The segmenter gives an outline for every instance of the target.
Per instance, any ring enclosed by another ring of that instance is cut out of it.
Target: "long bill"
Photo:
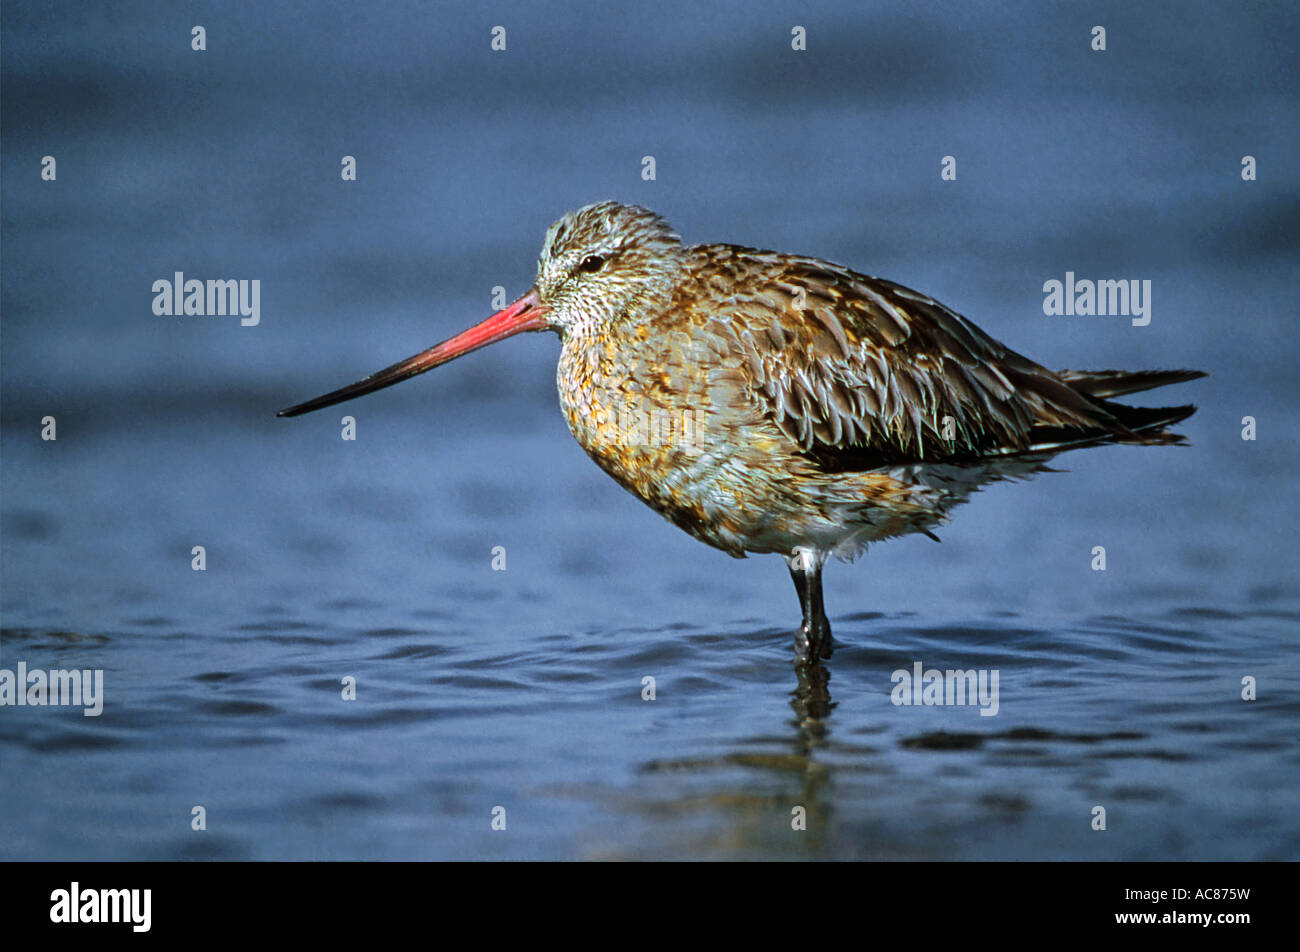
[[[540,303],[540,296],[535,288],[475,326],[414,356],[386,368],[355,383],[278,412],[277,417],[290,417],[303,414],[362,396],[390,386],[450,361],[464,354],[525,331],[538,331],[546,328],[545,316],[547,308]]]

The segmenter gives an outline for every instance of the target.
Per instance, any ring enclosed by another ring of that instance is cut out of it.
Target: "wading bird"
[[[616,481],[691,535],[740,559],[748,553],[775,553],[785,557],[802,605],[803,624],[795,636],[796,657],[803,663],[831,656],[830,626],[823,607],[821,573],[828,555],[851,559],[872,542],[915,532],[928,534],[977,488],[993,480],[1033,474],[1058,451],[1104,443],[1175,444],[1183,439],[1165,428],[1193,414],[1195,406],[1140,408],[1113,402],[1115,397],[1204,376],[1199,370],[1052,372],[996,341],[966,319],[922,293],[821,260],[723,244],[685,245],[665,220],[647,209],[606,201],[565,214],[546,232],[533,288],[509,306],[462,333],[363,380],[280,412],[291,417],[379,390],[522,331],[555,331],[562,339],[556,378],[561,406],[577,443]]]

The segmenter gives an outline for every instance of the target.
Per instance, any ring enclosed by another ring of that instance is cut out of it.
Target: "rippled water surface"
[[[788,11],[763,5],[582,15],[580,25],[523,4],[500,8],[511,46],[494,59],[481,16],[397,5],[329,24],[290,5],[249,15],[206,12],[211,49],[200,59],[167,5],[104,6],[83,17],[11,2],[3,7],[3,431],[0,435],[0,667],[103,669],[105,710],[0,706],[0,858],[32,859],[871,858],[1295,859],[1300,856],[1300,598],[1296,589],[1293,292],[1297,237],[1294,14],[1187,7],[1176,30],[1165,12],[1108,8],[1109,58],[1088,58],[1085,28],[1029,6],[928,20],[906,7],[808,12],[809,53],[790,59]],[[544,227],[564,209],[610,196],[663,211],[689,240],[728,240],[823,255],[928,291],[1048,366],[1201,367],[1212,377],[1168,391],[1168,403],[1197,402],[1185,447],[1091,449],[1057,458],[1058,472],[986,488],[940,534],[877,545],[855,564],[828,567],[826,597],[838,645],[830,664],[799,675],[789,662],[799,605],[780,559],[733,560],[690,539],[610,482],[573,443],[555,406],[552,337],[516,339],[336,412],[278,421],[274,410],[366,374],[486,316],[493,286],[525,290]],[[262,323],[153,316],[151,282],[175,272],[262,280]],[[1153,280],[1153,322],[1043,316],[1041,283],[1066,272]],[[894,705],[892,674],[914,666],[999,672],[998,708]],[[358,182],[337,181],[341,154],[359,155]],[[939,156],[958,154],[959,181],[939,182]],[[32,172],[52,152],[60,164],[55,184]],[[1259,156],[1260,180],[1240,181],[1244,153]],[[342,414],[356,416],[358,439],[340,440]],[[640,179],[645,154],[658,157],[657,181]],[[40,440],[44,416],[57,418],[57,441]],[[193,546],[206,547],[206,571],[191,570]],[[190,829],[194,806],[206,808],[207,831]]]

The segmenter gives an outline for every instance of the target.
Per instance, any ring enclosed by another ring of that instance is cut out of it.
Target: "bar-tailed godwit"
[[[279,412],[292,417],[379,390],[518,332],[551,330],[562,339],[556,378],[561,406],[577,443],[616,481],[691,535],[740,559],[750,553],[777,553],[786,559],[802,605],[803,623],[795,637],[797,659],[807,663],[831,656],[830,626],[822,604],[822,568],[829,555],[852,559],[871,542],[935,528],[977,488],[995,479],[1033,474],[1057,451],[1104,443],[1173,444],[1183,439],[1166,428],[1194,413],[1195,406],[1140,408],[1113,402],[1115,397],[1204,376],[1199,370],[1052,372],[994,340],[969,321],[928,296],[823,260],[722,244],[685,246],[666,220],[647,209],[606,201],[565,214],[546,231],[533,288],[509,306],[464,332],[361,381]]]

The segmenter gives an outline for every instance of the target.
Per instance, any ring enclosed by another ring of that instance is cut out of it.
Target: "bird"
[[[775,554],[784,557],[801,604],[802,624],[794,633],[794,663],[813,666],[831,657],[833,642],[822,591],[823,568],[831,556],[850,562],[872,543],[913,533],[931,536],[974,491],[995,480],[1029,478],[1059,452],[1102,444],[1187,445],[1167,428],[1195,413],[1195,405],[1150,408],[1125,405],[1114,398],[1205,376],[1198,370],[1050,371],[989,336],[972,322],[922,292],[818,258],[727,244],[686,244],[665,218],[646,208],[608,200],[565,213],[545,231],[534,284],[522,296],[475,326],[350,385],[278,412],[293,417],[380,390],[517,333],[551,331],[561,338],[556,377],[560,408],[577,443],[614,480],[690,535],[732,556]]]

